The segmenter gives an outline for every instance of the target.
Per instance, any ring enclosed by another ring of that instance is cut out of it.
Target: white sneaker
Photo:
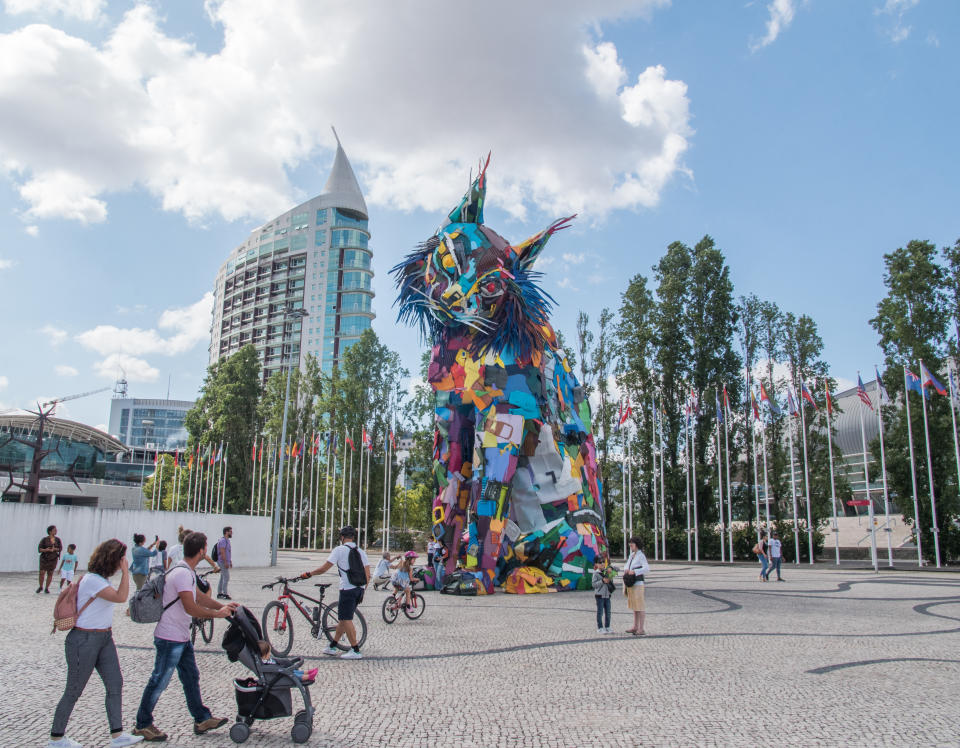
[[[332,656],[336,656],[340,655],[341,651],[336,647],[331,645],[326,647],[326,648],[322,650],[322,654]]]
[[[352,649],[341,655],[340,659],[362,659],[362,654],[358,651]]]
[[[602,627],[597,629],[597,632],[599,635],[603,635],[607,633],[605,628],[604,630]]]
[[[608,634],[612,634],[613,633],[611,628],[607,627],[604,629],[604,633]]]
[[[50,739],[47,744],[47,748],[83,748],[82,744],[64,736],[56,740]]]
[[[136,744],[144,740],[144,736],[135,736],[128,733],[123,733],[112,739],[109,745],[112,748],[122,748]]]

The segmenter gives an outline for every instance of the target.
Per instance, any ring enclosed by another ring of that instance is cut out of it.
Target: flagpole
[[[749,423],[753,461],[754,482],[755,504],[756,529],[757,543],[760,543],[760,531],[761,527],[760,523],[759,504],[759,478],[756,451],[755,424],[758,419],[755,412],[749,412],[753,410],[753,393],[751,389],[751,401],[747,404],[748,411],[747,419]]]
[[[388,473],[387,469],[389,444],[388,431],[389,426],[385,426],[384,438],[384,467],[383,484],[382,519],[381,546],[382,545],[381,551],[386,552],[387,547],[386,543],[387,523],[387,495]]]
[[[153,477],[154,481],[151,494],[151,511],[155,511],[157,490],[158,484],[157,478],[159,461],[159,453],[155,449],[155,460]]]
[[[348,479],[348,494],[346,514],[346,522],[349,523],[352,510],[352,495],[353,491],[352,478],[352,470],[354,458],[355,446],[351,440],[350,444],[352,444],[350,453]]]
[[[734,550],[733,530],[732,519],[732,492],[730,475],[728,422],[730,417],[730,411],[728,407],[728,399],[724,386],[724,431],[725,461],[727,484],[727,524],[729,551],[729,558],[731,563],[735,561]]]
[[[634,527],[633,516],[633,500],[632,479],[633,469],[632,446],[629,436],[629,425],[627,425],[626,433],[627,443],[628,463],[626,505],[625,510],[628,526],[629,535],[632,536]]]
[[[906,366],[903,366],[904,378],[904,395],[908,429],[908,439],[909,445],[914,508],[915,512],[915,529],[918,560],[918,568],[923,566],[922,556],[921,529],[919,513],[918,486],[915,463],[914,448],[912,433],[912,423],[910,414],[909,395],[909,388],[907,378],[907,371]],[[921,397],[923,397],[922,391],[921,387]]]
[[[657,417],[654,398],[651,393],[651,463],[652,485],[653,509],[654,549],[654,557],[656,561],[660,558],[659,547],[659,509],[657,483],[657,461],[656,438],[656,427]],[[624,558],[627,559],[627,552],[626,534],[624,537]]]
[[[765,502],[765,520],[767,532],[770,533],[770,516],[769,511],[770,499],[768,477],[767,455],[766,444],[766,423],[765,419],[761,421],[762,431],[763,467],[764,482]]]
[[[205,500],[205,513],[209,514],[211,509],[211,501],[213,486],[215,479],[216,470],[213,464],[209,465],[208,464],[206,493]],[[215,452],[214,454],[214,461],[215,459]]]
[[[390,419],[390,436],[391,434],[388,467],[388,477],[389,477],[387,489],[387,524],[388,548],[390,539],[392,520],[392,495],[393,491],[392,466],[392,460],[394,452],[393,425],[394,427],[392,408],[389,415]]]
[[[724,525],[725,527],[723,512],[723,480],[721,458],[720,424],[718,419],[715,426],[716,452],[716,465],[718,484],[719,534],[721,558],[721,563],[726,563],[726,552],[724,540]]]
[[[801,419],[801,432],[803,451],[804,473],[804,484],[806,508],[806,514],[808,545],[808,562],[810,565],[814,564],[814,553],[812,535],[812,518],[811,507],[807,443],[803,392],[801,394],[799,403]],[[805,385],[801,379],[801,385],[805,390]]]
[[[928,476],[931,504],[932,526],[935,550],[936,567],[941,569],[941,564],[939,542],[939,534],[937,520],[934,481],[926,405],[926,383],[922,381],[922,374],[925,367],[922,360],[920,360],[921,374],[921,394],[927,456],[928,460]]]
[[[159,458],[159,479],[154,481],[157,485],[157,498],[156,509],[157,511],[162,510],[162,503],[163,493],[162,482],[164,462],[163,458]]]
[[[891,569],[894,566],[892,552],[892,531],[890,524],[889,496],[885,458],[884,432],[882,415],[883,395],[885,391],[880,380],[878,368],[875,365],[875,372],[877,376],[877,388],[878,400],[877,413],[881,455],[881,467],[884,502],[885,518],[885,531],[888,549],[888,565]]]
[[[665,455],[663,431],[663,410],[657,412],[660,428],[659,437],[660,435],[660,514],[661,548],[661,560],[666,560],[666,528],[665,473]]]
[[[372,447],[372,432],[369,436],[370,441],[369,450],[367,456],[366,483],[366,487],[364,505],[364,535],[365,547],[369,546],[369,508],[370,486],[370,465],[372,461],[373,452]]]
[[[626,506],[627,502],[626,475],[626,449],[624,448],[621,454],[621,467],[622,489],[621,493],[622,505],[622,531],[624,554],[624,558],[626,561],[627,533]],[[654,556],[656,560],[656,550]]]
[[[686,500],[685,505],[686,515],[687,560],[689,564],[692,560],[691,512],[690,507],[691,488],[690,483],[690,426],[689,403],[686,407],[684,435],[685,440],[684,449],[684,457]]]
[[[829,393],[829,383],[828,379],[824,378],[824,385],[826,396],[826,410],[828,454],[830,473],[831,500],[833,515],[833,531],[835,546],[835,562],[838,567],[840,565],[839,544],[839,532],[837,512],[835,483],[834,472],[834,464],[832,454],[832,429],[830,416],[832,411],[832,406]]]
[[[330,474],[335,442],[335,435],[332,429],[326,433],[327,449],[324,486],[324,509],[323,536],[323,547],[326,548],[327,540],[330,524],[330,499],[331,487]]]
[[[871,537],[871,544],[872,564],[875,572],[878,572],[878,565],[876,541],[876,528],[872,498],[870,492],[870,483],[868,467],[867,450],[867,445],[865,437],[865,429],[863,415],[863,411],[865,403],[861,402],[859,412],[863,451],[863,464],[866,498],[868,502],[868,506]],[[858,383],[862,383],[860,376],[860,372],[858,370]]]
[[[291,477],[291,471],[290,466],[293,460],[293,454],[292,447],[288,442],[285,446],[289,458],[285,463],[286,473],[284,477],[285,484],[284,491],[284,497],[281,518],[281,526],[283,533],[283,537],[281,540],[280,547],[290,549],[290,540],[287,536],[287,531],[289,528],[289,501]]]
[[[356,523],[358,543],[359,547],[365,547],[361,544],[361,532],[362,500],[363,476],[363,453],[364,449],[363,440],[363,431],[366,427],[362,427],[361,442],[361,448],[358,460],[358,488],[357,523]]]
[[[254,432],[254,438],[252,444],[251,471],[251,492],[249,508],[249,513],[251,517],[253,516],[256,496],[257,474],[257,469],[256,456],[257,452],[256,435]]]
[[[788,444],[790,468],[791,480],[791,491],[793,518],[793,531],[795,546],[795,566],[800,564],[799,551],[799,542],[798,519],[795,477],[794,453],[793,440],[793,423],[788,423]],[[795,417],[791,413],[790,418]]]
[[[220,484],[220,495],[219,512],[224,514],[225,506],[225,491],[226,487],[225,480],[227,472],[229,453],[229,442],[227,442],[222,466]]]
[[[696,444],[697,414],[692,403],[691,410],[692,429],[691,433],[692,481],[693,526],[694,554],[695,561],[699,563],[699,553],[698,500],[697,471]]]

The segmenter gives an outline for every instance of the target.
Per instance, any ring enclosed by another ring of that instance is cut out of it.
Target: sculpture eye
[[[491,281],[486,284],[486,291],[489,293],[494,293],[497,289],[497,285],[493,282]]]

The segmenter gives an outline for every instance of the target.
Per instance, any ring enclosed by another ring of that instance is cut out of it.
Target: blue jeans
[[[779,581],[781,578],[780,568],[781,568],[782,557],[771,557],[770,568],[766,574],[768,580],[771,573],[775,571]]]
[[[597,628],[610,628],[611,606],[611,597],[603,597],[599,595],[595,595],[597,611],[596,610]],[[605,624],[603,621],[603,616],[605,616]]]
[[[199,682],[199,671],[196,664],[193,647],[190,641],[176,642],[155,638],[156,657],[153,671],[144,690],[136,719],[136,727],[140,729],[153,724],[153,711],[160,696],[168,685],[174,670],[176,668],[183,687],[188,709],[195,722],[202,722],[211,718],[211,713],[202,703]]]
[[[768,561],[766,556],[758,553],[758,558],[761,564],[761,577],[766,578],[768,571]]]

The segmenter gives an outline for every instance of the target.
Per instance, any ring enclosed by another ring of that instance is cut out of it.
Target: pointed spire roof
[[[337,141],[337,148],[333,165],[327,181],[321,195],[331,198],[331,203],[336,206],[355,210],[368,217],[367,207],[356,177],[334,128],[334,134]]]

